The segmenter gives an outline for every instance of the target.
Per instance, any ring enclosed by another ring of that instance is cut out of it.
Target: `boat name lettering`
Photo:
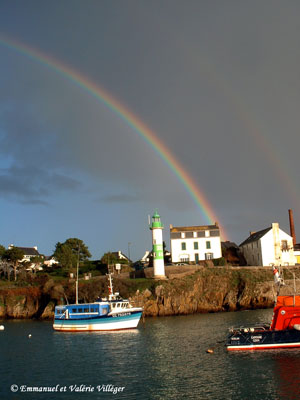
[[[258,336],[252,335],[251,338],[253,341],[257,341],[262,339],[262,335],[256,335]]]
[[[113,317],[119,317],[131,315],[131,312],[127,312],[125,313],[115,314],[111,316]]]
[[[240,337],[232,337],[231,339],[232,341],[236,341],[240,340]]]

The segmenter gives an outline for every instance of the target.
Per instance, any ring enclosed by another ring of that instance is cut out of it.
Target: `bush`
[[[224,266],[226,265],[226,261],[224,257],[220,257],[222,258],[213,259],[212,261],[213,261],[214,266]]]

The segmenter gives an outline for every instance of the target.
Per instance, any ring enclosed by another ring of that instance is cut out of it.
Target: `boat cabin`
[[[111,311],[117,311],[124,310],[126,308],[130,308],[129,301],[127,300],[112,300],[111,302],[110,300]]]
[[[124,310],[130,308],[129,300],[122,300],[118,299],[116,300],[112,300],[108,302],[101,303],[101,302],[82,304],[76,304],[57,306],[55,308],[55,318],[62,319],[75,319],[90,318],[107,315],[109,313],[119,312]]]
[[[273,330],[278,330],[293,329],[300,325],[300,295],[290,296],[278,296],[276,304],[274,308],[273,316],[270,329]]]
[[[78,319],[85,317],[89,317],[89,318],[98,316],[107,315],[110,311],[109,304],[90,303],[91,304],[82,304],[58,306],[55,309],[55,318]]]

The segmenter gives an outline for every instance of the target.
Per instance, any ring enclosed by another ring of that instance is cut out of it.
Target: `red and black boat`
[[[249,327],[231,328],[226,343],[227,350],[231,351],[240,350],[253,350],[287,348],[291,348],[300,347],[300,295],[282,295],[277,297],[273,313],[273,317],[270,325],[264,325]],[[277,269],[273,269],[275,281],[279,286],[283,284],[279,279]]]

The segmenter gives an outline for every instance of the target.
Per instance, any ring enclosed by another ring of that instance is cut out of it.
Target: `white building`
[[[294,254],[296,259],[296,263],[299,264],[300,264],[300,244],[295,244],[294,247]]]
[[[202,260],[208,260],[222,257],[220,231],[218,224],[216,223],[215,225],[201,226],[177,227],[170,226],[170,235],[171,249],[172,263],[191,262],[197,263]]]
[[[38,251],[38,250],[37,246],[31,247],[23,247],[15,246],[12,244],[11,243],[8,247],[9,250],[15,247],[23,251],[24,255],[23,259],[19,261],[22,262],[30,262],[31,260],[31,258],[38,256],[42,256]]]
[[[48,266],[46,267],[51,267],[55,264],[59,264],[59,262],[54,258],[56,257],[50,256],[45,256],[44,261],[44,265]]]
[[[296,261],[293,248],[293,241],[292,237],[280,229],[278,223],[272,223],[272,226],[257,232],[250,232],[250,236],[245,241],[241,243],[239,247],[247,262],[247,265],[258,266],[266,266],[273,265],[277,266],[282,265],[294,265]]]

